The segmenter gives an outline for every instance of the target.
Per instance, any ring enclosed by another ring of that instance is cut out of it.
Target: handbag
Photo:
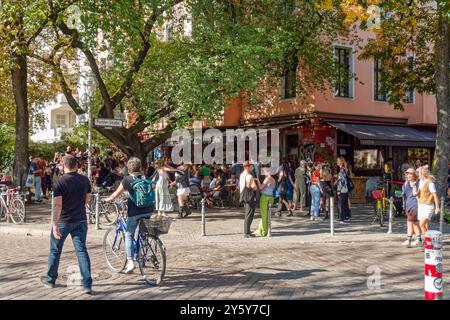
[[[34,174],[28,174],[26,181],[26,182],[25,186],[30,188],[33,187],[34,187],[35,183],[35,178]]]
[[[240,195],[240,203],[255,203],[256,201],[256,194],[255,190],[252,189],[245,186],[243,190]]]

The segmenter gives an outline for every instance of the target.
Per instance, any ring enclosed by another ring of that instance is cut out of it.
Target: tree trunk
[[[125,129],[116,129],[118,128],[111,129],[107,129],[99,127],[96,127],[96,130],[100,132],[104,136],[129,157],[137,157],[141,160],[143,165],[146,165],[147,161],[147,156],[150,150],[147,146],[140,142],[140,140],[137,134],[128,134]]]
[[[437,38],[435,48],[436,64],[436,93],[437,115],[437,124],[436,147],[433,162],[433,172],[437,178],[437,189],[440,197],[446,195],[447,187],[447,180],[448,172],[447,172],[449,157],[449,95],[450,91],[449,84],[449,36],[450,38],[449,21],[442,12],[439,14]]]
[[[29,161],[29,119],[27,87],[27,59],[25,55],[15,55],[15,61],[16,67],[11,70],[12,82],[12,88],[14,96],[16,109],[16,116],[15,127],[16,131],[14,155],[13,174],[14,184],[23,188],[25,184],[28,171]]]

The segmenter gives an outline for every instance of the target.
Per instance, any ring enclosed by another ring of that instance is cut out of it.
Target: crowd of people
[[[350,222],[352,217],[350,198],[353,187],[351,167],[344,157],[340,156],[333,162],[314,162],[310,159],[301,160],[297,165],[291,161],[284,160],[274,174],[259,163],[234,163],[230,165],[194,165],[186,163],[179,165],[173,164],[170,158],[161,158],[153,162],[149,162],[143,169],[144,174],[155,181],[156,211],[160,216],[167,216],[167,213],[178,210],[178,217],[183,218],[191,214],[192,198],[205,199],[206,206],[210,207],[227,205],[236,207],[245,206],[246,220],[244,233],[249,236],[266,236],[268,228],[267,222],[268,208],[276,204],[275,216],[281,217],[285,212],[287,216],[293,216],[295,212],[308,215],[312,221],[328,219],[330,214],[330,198],[335,197],[337,205],[338,218],[341,223]],[[76,159],[79,174],[88,176],[87,152],[83,152],[78,148],[73,150],[69,145],[65,152],[55,153],[53,159],[45,159],[40,155],[30,157],[29,174],[33,179],[27,179],[27,186],[33,190],[36,203],[41,203],[43,198],[48,198],[53,186],[61,177],[65,170],[62,156],[71,155]],[[91,156],[91,183],[98,188],[105,188],[112,192],[118,188],[125,177],[129,176],[127,158],[111,149],[101,158],[94,149]],[[393,177],[392,161],[387,161],[383,168],[383,179],[390,180],[396,179],[407,180],[408,173],[426,167],[419,159],[412,165],[406,159],[399,169],[401,176]],[[248,187],[255,192],[255,201],[248,206],[242,198],[242,194],[245,188],[245,176],[251,176],[253,180]],[[262,220],[256,231],[252,234],[248,228],[253,218],[254,210],[258,205],[261,210]],[[5,174],[1,179],[4,184],[11,180],[10,174]],[[450,187],[450,164],[449,166],[449,189]],[[408,206],[409,200],[402,207]]]

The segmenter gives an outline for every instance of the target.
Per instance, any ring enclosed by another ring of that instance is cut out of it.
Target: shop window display
[[[381,163],[385,162],[384,161],[382,154],[380,153],[378,149],[364,149],[362,150],[355,150],[354,153],[354,168],[357,169],[377,169],[381,168]]]

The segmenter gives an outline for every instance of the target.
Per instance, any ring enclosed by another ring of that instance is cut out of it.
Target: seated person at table
[[[237,176],[233,173],[231,176],[231,178],[227,180],[227,185],[229,188],[230,195],[231,199],[230,199],[233,204],[238,204],[239,200],[239,195],[240,197],[238,185],[239,185],[239,180]]]
[[[226,191],[224,187],[225,186],[225,182],[221,174],[218,174],[213,180],[210,184],[209,188],[210,188],[211,193],[210,191],[208,198],[207,196],[207,200],[208,204],[212,204],[214,199],[223,199],[224,191],[226,194]]]

